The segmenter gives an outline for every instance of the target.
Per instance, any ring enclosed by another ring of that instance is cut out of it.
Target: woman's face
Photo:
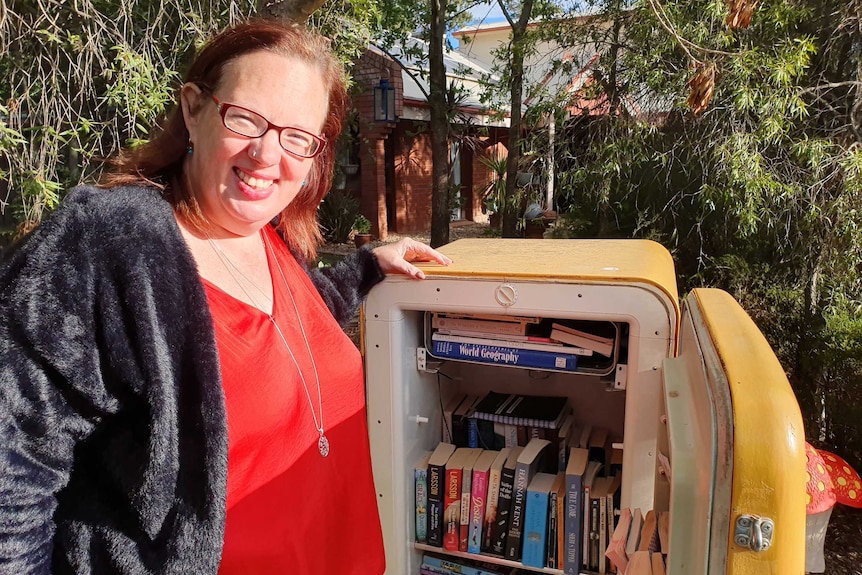
[[[243,137],[227,129],[211,96],[192,84],[185,84],[181,94],[184,116],[193,146],[193,153],[187,158],[184,166],[192,194],[197,200],[206,219],[214,226],[232,235],[248,236],[256,232],[285,208],[299,192],[315,160],[291,155],[281,147],[277,130],[271,129],[258,138]],[[299,128],[316,135],[320,134],[328,109],[328,94],[316,69],[294,58],[267,52],[255,52],[235,59],[225,66],[222,79],[213,92],[220,102],[238,105],[258,113],[274,125]]]

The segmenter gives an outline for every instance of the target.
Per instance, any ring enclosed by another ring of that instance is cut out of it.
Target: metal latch
[[[734,541],[737,545],[747,548],[755,552],[761,552],[767,550],[771,545],[774,532],[774,523],[771,519],[754,515],[743,514],[737,517],[735,530]]]

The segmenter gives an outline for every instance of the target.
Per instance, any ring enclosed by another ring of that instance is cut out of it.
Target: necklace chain
[[[292,304],[312,367],[314,371],[320,419],[318,419],[307,383],[304,374],[292,349],[274,317],[274,300],[268,297],[264,291],[241,271],[220,248],[213,238],[207,234],[208,242],[233,279],[253,305],[266,314],[288,352],[298,372],[309,406],[315,429],[319,432],[318,449],[322,456],[326,457],[330,450],[329,442],[325,435],[321,386],[316,364],[295,299],[278,260],[265,234],[261,230],[261,235],[264,252],[271,254]],[[245,282],[252,286],[271,307],[271,311],[267,313],[259,305],[240,279],[240,275]]]

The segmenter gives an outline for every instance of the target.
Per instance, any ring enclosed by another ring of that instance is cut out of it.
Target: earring
[[[305,180],[304,179],[301,183],[301,187],[305,187],[307,185],[307,181]]]
[[[189,138],[186,151],[188,155],[192,155],[194,150],[194,146],[192,141]]]

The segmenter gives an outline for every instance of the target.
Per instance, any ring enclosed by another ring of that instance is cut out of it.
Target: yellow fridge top
[[[429,276],[478,277],[508,279],[532,279],[610,283],[642,283],[654,286],[666,294],[678,309],[678,295],[673,259],[665,247],[651,240],[625,239],[515,239],[480,238],[457,240],[438,249],[454,261],[449,267],[431,263],[418,265]]]

